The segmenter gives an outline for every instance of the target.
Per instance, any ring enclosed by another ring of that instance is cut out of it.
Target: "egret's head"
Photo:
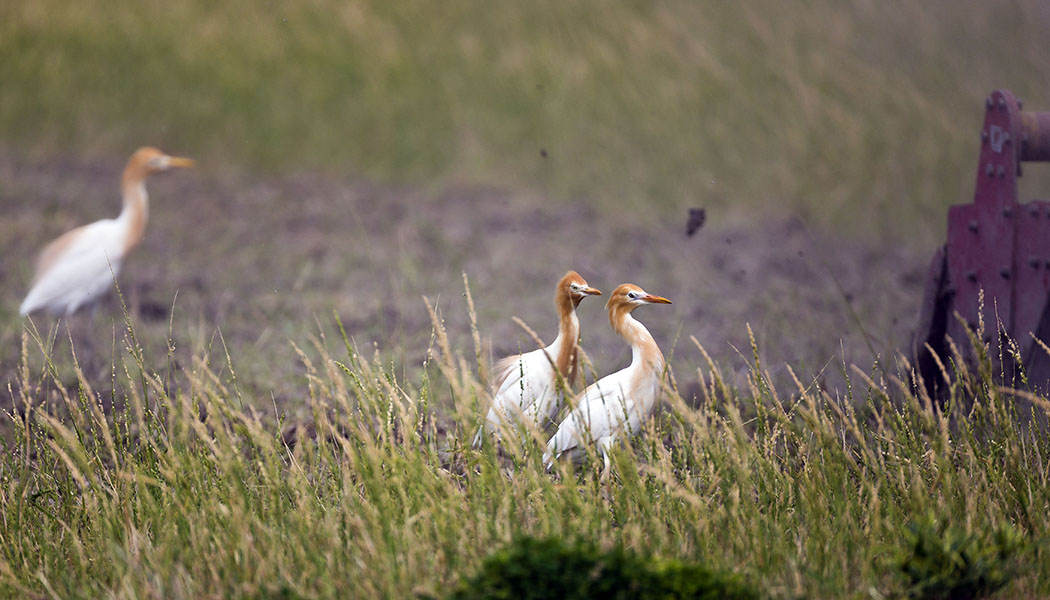
[[[192,167],[195,163],[192,159],[168,155],[153,147],[141,147],[133,154],[128,163],[126,170],[140,177],[174,168],[185,168]]]
[[[617,287],[611,295],[607,303],[610,319],[615,321],[616,317],[625,313],[629,313],[641,306],[649,304],[671,304],[671,301],[663,297],[650,294],[638,286],[630,283],[625,283]]]
[[[570,298],[574,306],[578,305],[581,300],[586,297],[592,295],[601,295],[601,291],[595,288],[589,286],[587,282],[576,272],[571,270],[562,277],[557,286],[556,293],[557,298]]]

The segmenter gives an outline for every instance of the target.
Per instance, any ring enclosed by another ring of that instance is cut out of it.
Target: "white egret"
[[[117,218],[101,220],[69,231],[48,244],[41,253],[36,266],[36,272],[32,286],[20,307],[20,314],[24,316],[41,309],[59,315],[71,315],[81,307],[92,303],[111,288],[126,256],[142,240],[148,217],[148,199],[144,181],[149,175],[175,167],[191,167],[195,162],[186,158],[169,156],[153,147],[144,147],[137,150],[128,161],[122,175],[123,209]]]
[[[671,304],[669,299],[649,294],[634,284],[622,284],[614,290],[606,304],[611,325],[632,347],[632,361],[628,367],[600,379],[586,388],[575,400],[573,408],[561,423],[549,441],[543,459],[548,468],[561,454],[580,450],[583,445],[597,444],[602,452],[604,467],[603,476],[609,469],[608,450],[622,433],[635,434],[650,414],[659,396],[664,366],[664,357],[654,339],[645,326],[634,318],[631,313],[640,306],[651,304]]]
[[[600,291],[592,287],[575,271],[568,271],[558,283],[555,292],[555,303],[559,318],[559,334],[548,347],[507,357],[497,362],[493,369],[496,390],[484,424],[475,437],[473,443],[475,447],[480,446],[484,431],[499,433],[501,428],[507,424],[521,424],[523,419],[544,429],[555,417],[563,402],[565,396],[575,379],[580,329],[576,309],[583,298],[592,295],[602,295]],[[558,384],[559,375],[564,385]]]

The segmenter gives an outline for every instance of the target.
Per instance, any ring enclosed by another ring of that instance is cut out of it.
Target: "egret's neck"
[[[655,373],[663,372],[664,358],[657,344],[647,328],[629,313],[625,313],[620,318],[619,325],[616,329],[632,347],[632,359],[631,368],[651,369]]]
[[[571,346],[577,342],[579,335],[579,320],[575,310],[573,309],[566,314],[560,316],[558,336],[550,346],[563,347],[566,342]]]
[[[571,300],[567,303],[559,303],[559,334],[550,347],[550,351],[558,355],[553,356],[557,369],[571,386],[574,382],[576,373],[577,346],[579,337],[579,323],[574,304]]]
[[[125,227],[126,234],[125,243],[125,251],[129,250],[138,244],[143,237],[148,217],[148,198],[144,179],[140,178],[130,177],[125,173],[122,189],[123,193],[123,208],[118,219]]]

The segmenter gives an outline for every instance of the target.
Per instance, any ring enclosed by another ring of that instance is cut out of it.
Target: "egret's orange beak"
[[[588,295],[602,295],[601,291],[595,288],[591,287],[584,287],[579,290],[581,294]]]
[[[648,303],[665,304],[672,304],[671,301],[663,297],[650,294],[648,294],[640,299]]]
[[[169,167],[176,167],[189,168],[195,166],[195,162],[193,159],[181,157],[169,157]]]

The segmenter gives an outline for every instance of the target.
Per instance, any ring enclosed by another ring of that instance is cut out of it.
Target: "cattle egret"
[[[669,299],[649,294],[634,284],[623,284],[616,288],[608,300],[607,308],[611,325],[632,347],[632,362],[628,367],[602,378],[589,386],[577,397],[573,408],[548,443],[543,460],[549,468],[555,459],[564,453],[576,450],[582,445],[596,443],[603,453],[604,466],[603,476],[609,469],[608,450],[625,428],[628,435],[635,434],[654,407],[659,394],[664,365],[664,357],[649,331],[630,314],[640,306],[651,304],[670,304]]]
[[[112,286],[126,256],[142,240],[148,216],[148,199],[144,180],[151,174],[175,167],[191,167],[195,162],[186,158],[168,156],[155,148],[144,147],[137,150],[130,158],[123,172],[122,181],[123,208],[117,219],[104,219],[72,230],[52,241],[40,254],[32,287],[20,307],[20,314],[24,316],[41,309],[57,315],[71,315],[79,308],[92,303]]]
[[[501,426],[508,423],[520,423],[524,420],[542,428],[552,421],[560,407],[564,397],[564,387],[571,386],[575,378],[580,328],[576,309],[583,298],[592,295],[602,295],[600,291],[592,287],[575,271],[568,271],[556,285],[555,302],[559,317],[559,334],[548,347],[502,359],[494,367],[495,394],[484,425],[474,438],[473,446],[480,446],[484,430],[499,433]],[[564,384],[559,384],[559,375]]]

